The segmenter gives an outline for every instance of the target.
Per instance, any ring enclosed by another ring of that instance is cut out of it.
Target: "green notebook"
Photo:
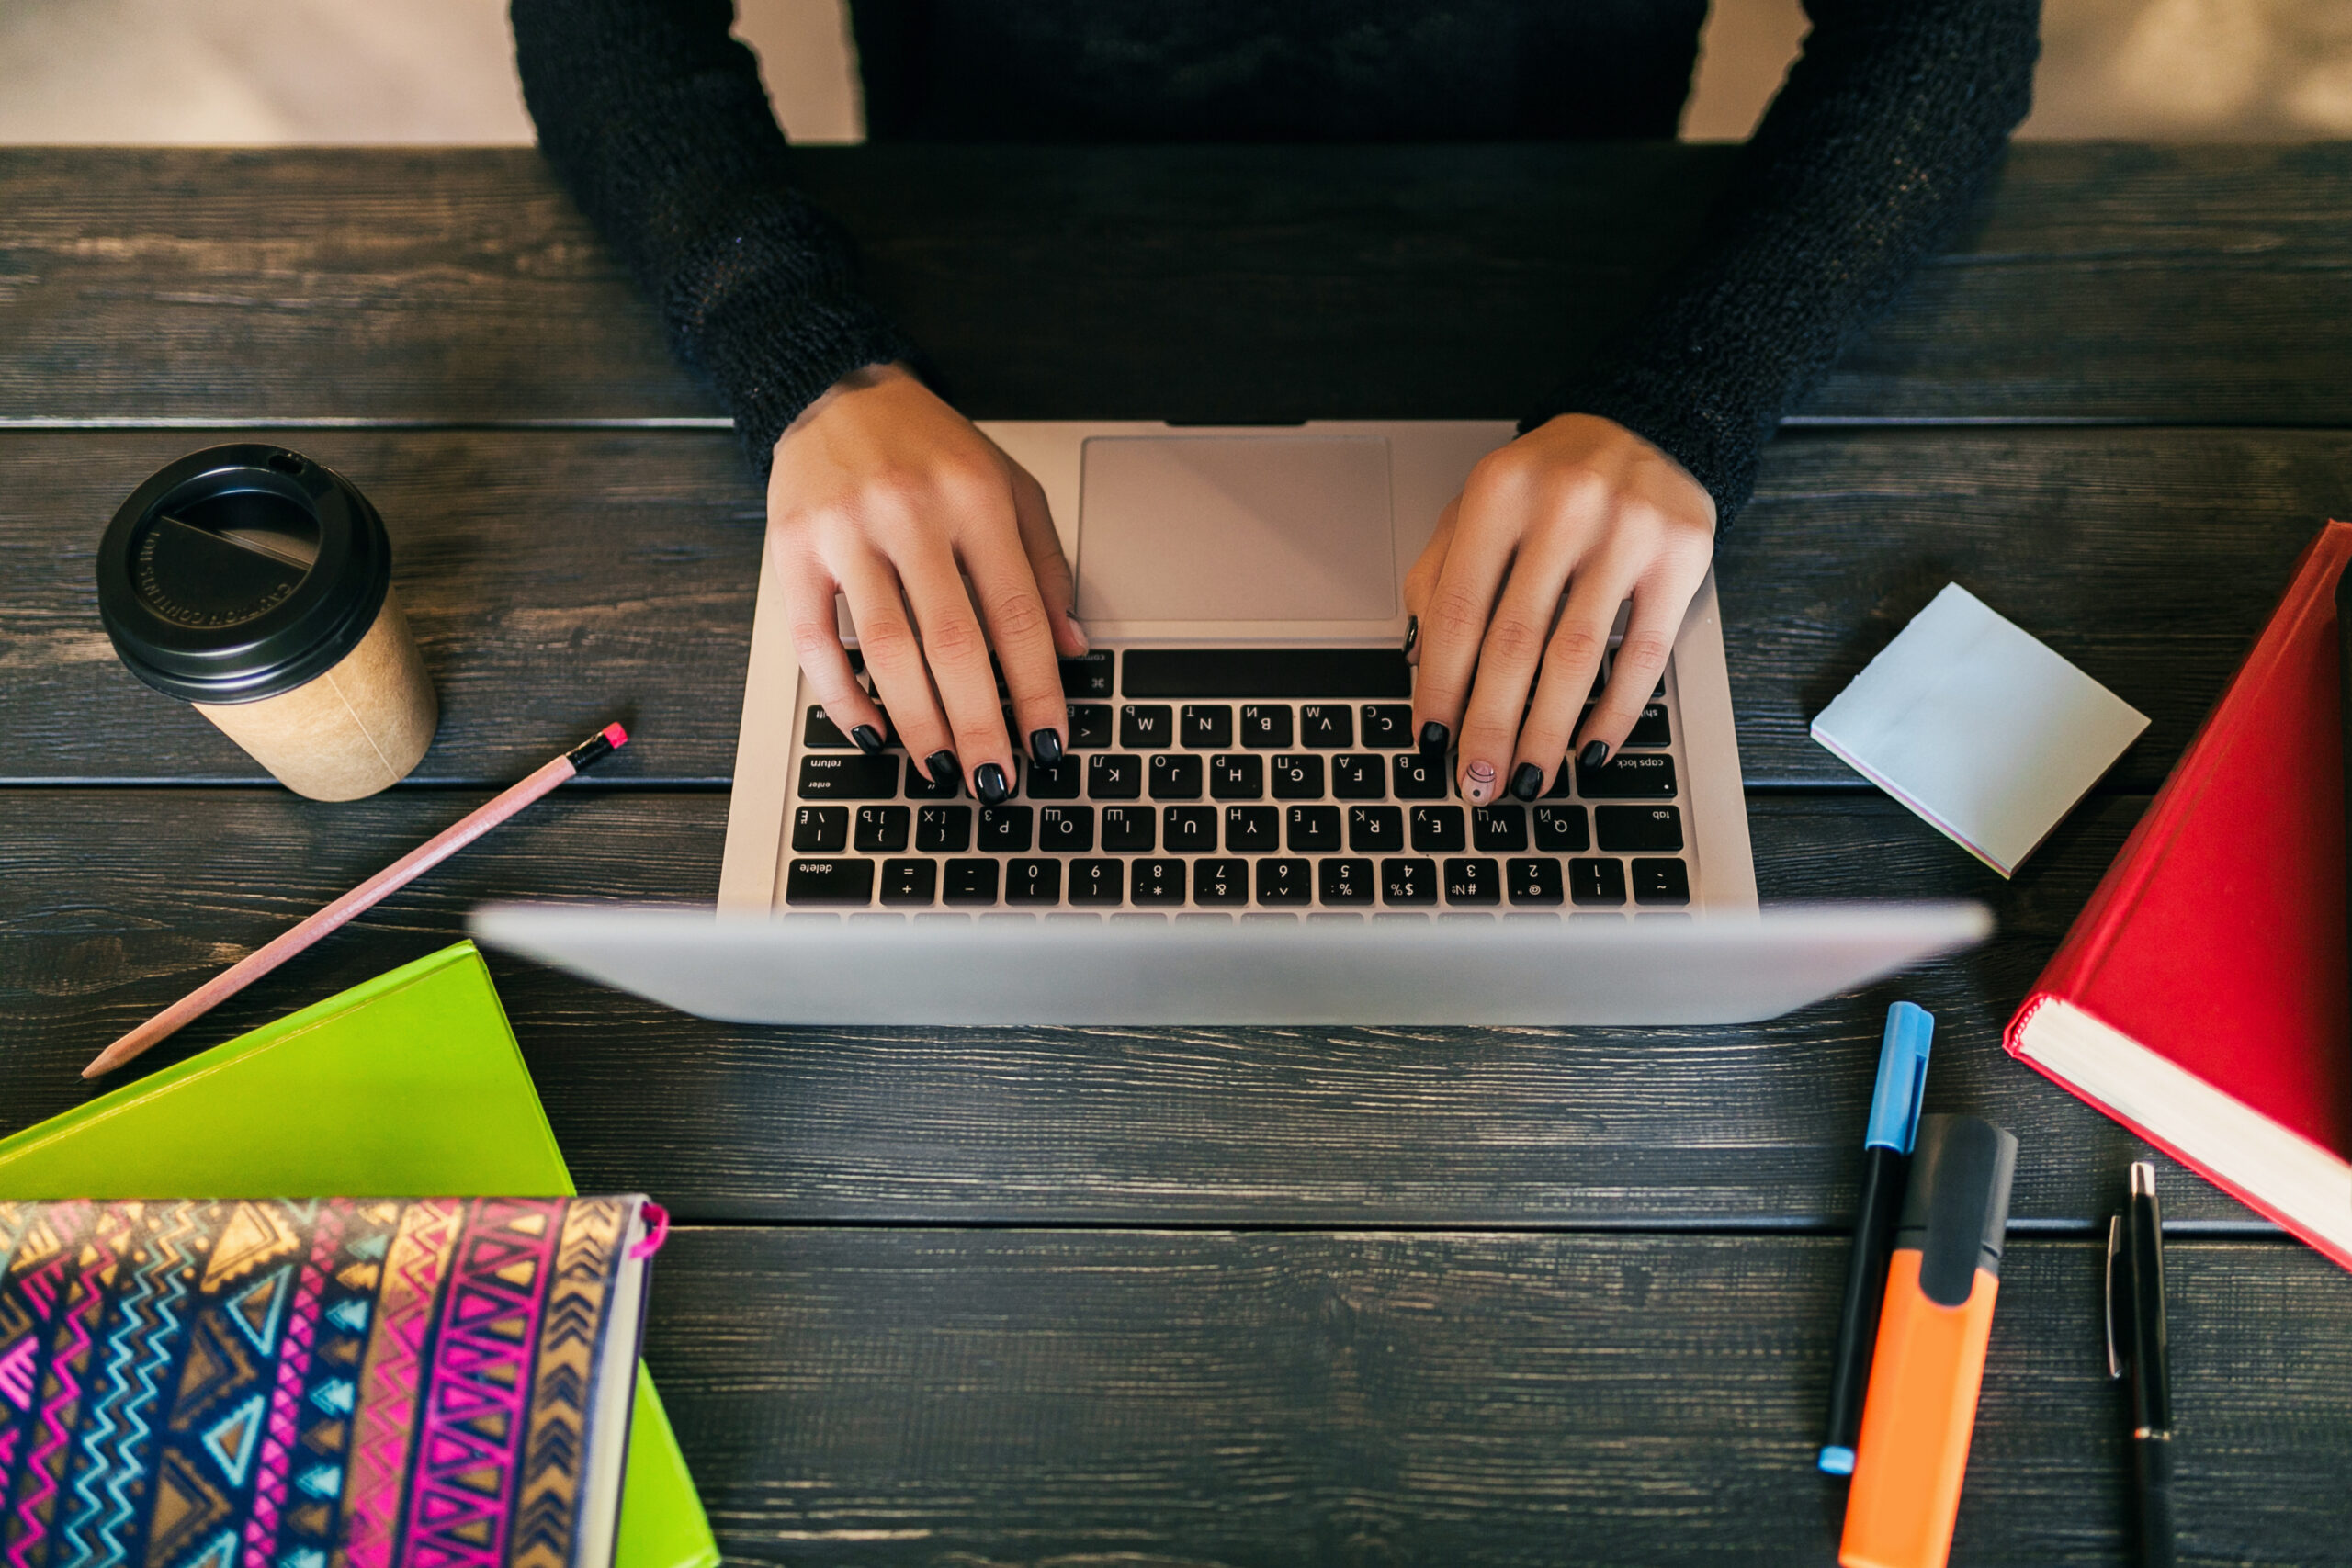
[[[0,1142],[0,1199],[347,1196],[571,1196],[575,1190],[482,961],[471,942],[460,942],[174,1066]],[[615,1568],[712,1568],[718,1550],[654,1386],[640,1367]]]

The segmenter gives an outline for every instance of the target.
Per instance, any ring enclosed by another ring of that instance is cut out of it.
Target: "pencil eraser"
[[[1813,722],[1812,738],[2003,875],[2008,877],[2146,727],[2150,720],[2047,646],[1955,583],[1948,584]]]
[[[605,727],[602,733],[605,739],[616,749],[627,744],[628,735],[621,723],[614,722]]]

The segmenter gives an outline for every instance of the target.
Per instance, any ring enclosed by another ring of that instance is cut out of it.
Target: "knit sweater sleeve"
[[[1675,456],[1713,495],[1724,523],[1750,498],[1761,445],[1820,378],[1842,345],[1887,306],[1923,255],[1948,233],[1988,180],[2011,130],[2027,113],[2037,51],[2039,0],[1805,0],[1813,26],[1801,56],[1743,154],[1733,181],[1707,217],[1699,243],[1629,331],[1541,412],[1580,412],[1610,417]]]
[[[543,152],[596,229],[617,251],[658,307],[676,355],[722,399],[755,469],[764,480],[780,432],[824,389],[854,369],[911,356],[909,341],[856,288],[848,238],[787,182],[787,145],[769,106],[752,51],[730,38],[730,0],[512,0],[518,69]]]

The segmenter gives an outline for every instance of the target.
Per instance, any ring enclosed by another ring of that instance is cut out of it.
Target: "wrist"
[[[842,398],[856,392],[901,384],[921,385],[920,378],[902,362],[893,362],[869,364],[845,374],[818,395],[778,434],[775,445],[779,448],[786,439]]]

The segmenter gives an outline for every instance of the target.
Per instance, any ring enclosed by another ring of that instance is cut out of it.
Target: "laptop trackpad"
[[[1387,441],[1381,436],[1204,435],[1090,437],[1083,448],[1077,613],[1083,621],[1377,621],[1395,616],[1398,604]]]

